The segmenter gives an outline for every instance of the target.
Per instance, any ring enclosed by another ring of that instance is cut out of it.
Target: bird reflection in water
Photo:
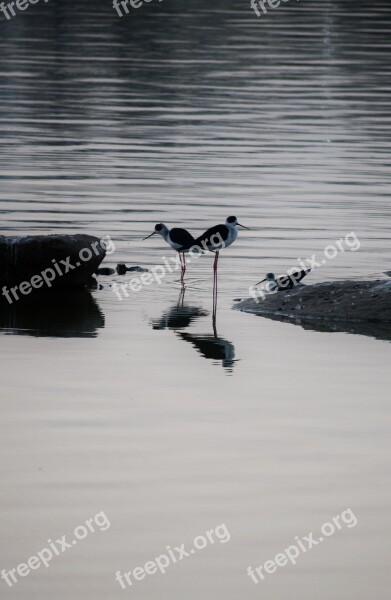
[[[227,371],[232,372],[235,362],[235,348],[233,344],[223,338],[213,335],[191,334],[183,332],[178,332],[177,335],[183,340],[191,343],[198,352],[207,359],[221,362],[222,365]]]
[[[168,329],[175,330],[185,329],[189,326],[198,318],[207,316],[208,312],[200,307],[187,305],[184,304],[184,288],[179,297],[178,303],[163,313],[159,319],[152,320],[152,325],[153,329],[160,330]]]
[[[213,334],[194,334],[182,331],[191,325],[199,318],[208,316],[210,313],[201,307],[192,305],[188,305],[184,303],[184,298],[185,290],[182,290],[177,304],[164,312],[160,318],[151,321],[153,329],[160,330],[169,329],[174,331],[178,338],[190,343],[204,358],[218,362],[229,372],[232,372],[235,362],[235,347],[230,341],[218,336],[216,328],[215,314],[213,311]]]

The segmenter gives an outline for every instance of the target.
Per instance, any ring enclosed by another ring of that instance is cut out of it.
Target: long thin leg
[[[184,303],[184,300],[186,288],[183,286],[181,288],[178,300],[177,306],[179,307],[183,307]]]
[[[183,287],[184,283],[184,273],[185,269],[184,260],[184,254],[180,252],[179,252],[181,268],[181,279],[180,279],[182,287]]]
[[[182,253],[183,259],[183,281],[184,283],[184,278],[186,271],[186,260],[185,253]]]
[[[215,304],[217,308],[217,301],[218,281],[218,267],[219,251],[216,251],[216,253],[214,265],[214,286]]]
[[[214,314],[212,320],[213,329],[214,337],[217,338],[218,336],[217,331],[216,314]]]
[[[217,251],[216,264],[216,292],[215,290],[216,299],[215,303],[216,305],[216,309],[217,311],[217,306],[218,288],[218,265],[219,255],[219,251]]]
[[[214,329],[216,329],[217,302],[218,282],[217,272],[218,266],[219,251],[216,251],[215,256],[215,258],[213,268],[214,273],[213,294],[213,321]]]

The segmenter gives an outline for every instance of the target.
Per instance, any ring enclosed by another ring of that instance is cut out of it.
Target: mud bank
[[[305,328],[314,329],[322,331],[344,331],[369,335],[382,339],[391,339],[391,280],[378,280],[374,281],[340,281],[298,286],[291,290],[266,295],[265,299],[259,298],[257,303],[253,298],[245,299],[234,305],[234,309],[274,319],[296,323]]]

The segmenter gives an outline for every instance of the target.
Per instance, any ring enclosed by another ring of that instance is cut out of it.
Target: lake
[[[205,255],[188,263],[184,298],[176,271],[120,300],[112,288],[139,274],[100,276],[98,290],[36,300],[35,308],[1,309],[0,349],[2,369],[0,569],[12,570],[65,534],[70,541],[76,528],[103,511],[109,522],[56,556],[12,585],[0,580],[3,597],[51,599],[180,598],[256,599],[263,593],[276,600],[383,599],[389,594],[389,450],[390,342],[374,337],[274,321],[231,310],[267,272],[282,273],[354,232],[361,245],[355,252],[349,247],[311,272],[305,283],[344,279],[381,279],[390,268],[391,13],[389,1],[292,1],[257,17],[249,3],[241,0],[168,0],[145,3],[120,19],[109,0],[38,3],[0,25],[0,205],[3,235],[86,233],[113,239],[116,249],[103,264],[111,268],[120,263],[152,269],[175,255],[157,235],[142,242],[158,222],[189,229],[195,235],[235,214],[245,226],[234,245],[220,253],[216,335],[212,323],[212,256]],[[256,583],[246,571],[269,561],[312,531],[317,538],[323,525],[350,508],[358,525],[345,522],[323,541]],[[192,548],[194,539],[223,524],[230,534],[176,562],[123,588],[115,575],[131,571],[176,547]]]

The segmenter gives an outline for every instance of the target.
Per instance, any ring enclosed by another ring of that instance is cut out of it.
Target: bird
[[[213,266],[214,277],[213,292],[213,307],[214,321],[216,316],[217,300],[217,270],[219,254],[220,250],[233,244],[237,238],[238,234],[237,226],[247,229],[249,228],[240,224],[235,216],[229,216],[226,220],[225,224],[219,224],[208,229],[194,241],[193,246],[199,248],[202,252],[206,251],[215,252],[215,258]]]
[[[146,240],[156,234],[161,235],[166,242],[170,245],[170,247],[179,253],[181,264],[181,283],[184,284],[184,277],[186,270],[186,262],[184,254],[190,250],[196,242],[194,238],[185,228],[175,228],[169,229],[164,223],[159,223],[155,225],[155,230],[149,235],[145,237],[142,241]]]
[[[220,249],[225,248],[234,243],[238,235],[237,227],[239,226],[245,229],[250,229],[240,224],[235,216],[231,216],[226,219],[225,224],[221,224],[211,227],[195,240],[194,245],[199,247],[204,251],[218,252]]]
[[[300,271],[293,271],[292,273],[282,276],[276,278],[275,273],[267,273],[266,277],[254,285],[259,285],[265,281],[267,281],[266,287],[268,292],[274,292],[286,290],[291,289],[299,283],[312,269],[304,269]]]

